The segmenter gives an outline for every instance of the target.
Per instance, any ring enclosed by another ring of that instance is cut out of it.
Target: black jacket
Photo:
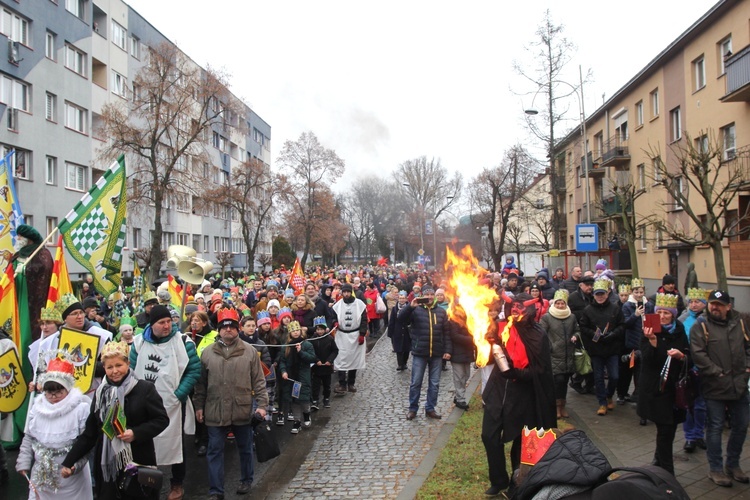
[[[317,360],[321,362],[321,363],[330,362],[330,366],[323,365],[319,366],[316,364],[313,368],[313,373],[319,374],[332,373],[333,371],[333,363],[338,354],[339,351],[334,338],[330,335],[323,337],[311,337],[310,342],[313,346]]]
[[[590,356],[597,356],[606,357],[620,354],[624,345],[624,321],[621,308],[607,300],[603,304],[599,304],[595,301],[583,310],[579,322],[583,343]],[[603,333],[606,327],[607,333],[596,342],[593,341],[597,328]]]
[[[391,309],[389,317],[388,332],[388,336],[391,340],[394,352],[399,353],[410,352],[411,346],[411,338],[408,325],[397,320],[399,312],[399,306],[398,304]],[[405,304],[401,309],[406,306],[409,304]]]
[[[446,353],[450,353],[452,349],[451,337],[448,328],[448,320],[446,311],[440,307],[433,305],[429,307],[422,305],[415,308],[408,304],[398,313],[397,321],[404,325],[411,325],[410,335],[411,339],[411,351],[413,355],[424,357],[441,357]]]
[[[476,351],[473,337],[469,332],[466,326],[462,325],[449,319],[448,324],[452,346],[450,354],[452,363],[471,363],[475,361],[476,357]]]
[[[578,290],[570,294],[568,302],[569,307],[580,323],[582,312],[587,306],[593,302],[593,295],[589,294],[584,294],[579,288]]]

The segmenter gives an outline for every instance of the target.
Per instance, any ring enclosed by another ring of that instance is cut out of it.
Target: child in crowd
[[[239,335],[240,339],[249,344],[254,346],[264,366],[269,370],[273,369],[273,366],[269,350],[264,341],[260,339],[259,331],[257,329],[255,319],[250,316],[248,308],[248,314],[243,315],[240,324],[240,330]],[[269,405],[267,409],[267,420],[270,420],[273,412],[273,402],[275,394],[275,388],[276,380],[274,376],[271,380],[266,379],[266,387],[269,399]]]
[[[277,299],[273,299],[268,302],[266,310],[270,316],[272,329],[277,329],[282,319],[279,317],[280,305],[279,301]]]
[[[328,332],[326,321],[324,316],[320,316],[313,319],[315,339],[312,343],[317,359],[315,364],[312,368],[312,401],[311,410],[317,410],[320,408],[319,403],[319,399],[321,388],[323,393],[323,406],[330,409],[331,383],[331,378],[333,371],[333,363],[338,353],[338,348],[333,337],[329,335],[325,336]]]
[[[306,341],[298,322],[293,321],[288,325],[289,335],[288,346],[284,348],[279,360],[282,382],[282,405],[287,412],[290,408],[294,422],[291,433],[298,434],[301,427],[307,429],[311,427],[310,409],[311,385],[311,364],[317,361],[314,349],[310,342]]]

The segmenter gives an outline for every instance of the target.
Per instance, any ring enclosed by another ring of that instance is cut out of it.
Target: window
[[[87,130],[87,111],[83,108],[81,108],[69,102],[65,102],[65,126],[69,128],[85,134]]]
[[[655,228],[654,243],[654,250],[660,249],[662,245],[662,230],[657,228],[656,230]]]
[[[113,93],[122,97],[126,97],[127,89],[127,82],[126,78],[122,75],[112,70],[112,91]]]
[[[71,45],[66,45],[65,60],[65,66],[82,76],[86,77],[86,54]]]
[[[228,238],[221,238],[222,250],[222,252],[230,252],[231,250],[230,243],[230,239]]]
[[[576,166],[575,173],[576,182],[576,186],[579,187],[581,186],[581,166]]]
[[[56,121],[56,96],[48,92],[46,93],[45,110],[45,116],[47,120],[52,121]]]
[[[568,212],[571,213],[573,212],[573,194],[569,194],[568,199]]]
[[[680,140],[682,136],[681,120],[681,116],[680,107],[677,107],[670,111],[670,119],[671,141],[674,142]]]
[[[721,129],[721,133],[723,149],[723,160],[729,160],[735,158],[736,154],[736,147],[735,124],[733,123],[722,128]]]
[[[45,183],[49,185],[57,185],[57,158],[50,156],[46,156]]]
[[[708,136],[704,134],[695,139],[695,150],[700,153],[707,153],[709,145],[708,140]]]
[[[29,86],[25,83],[7,76],[3,75],[0,81],[0,103],[3,103],[12,108],[19,109],[28,112],[30,111],[29,104]]]
[[[130,55],[139,61],[140,57],[140,40],[136,37],[131,35],[130,40]]]
[[[638,188],[639,189],[645,189],[646,185],[646,181],[645,164],[640,164],[637,166]]]
[[[718,52],[717,57],[719,69],[719,75],[723,75],[725,72],[725,57],[732,54],[732,40],[731,35],[721,41],[718,45]]]
[[[594,136],[594,144],[595,150],[593,154],[594,158],[601,158],[603,155],[604,144],[603,139],[603,133],[601,132]]]
[[[687,195],[684,180],[682,176],[674,178],[675,186],[675,192],[679,193],[683,196]],[[675,197],[673,208],[675,210],[683,210],[683,206],[679,199]]]
[[[1,21],[0,24],[0,33],[4,34],[10,40],[29,46],[29,39],[28,20],[13,12],[5,9],[0,12]]]
[[[636,122],[636,127],[641,127],[644,123],[644,115],[643,102],[642,100],[637,102],[635,106]]]
[[[651,117],[653,118],[658,117],[660,113],[659,100],[659,93],[658,88],[653,90],[650,94]]]
[[[241,248],[243,248],[241,244],[242,240],[237,238],[232,238],[231,242],[232,248],[232,253],[237,254],[241,253],[242,252]]]
[[[124,27],[123,27],[116,22],[112,20],[112,39],[113,43],[122,49],[127,51],[127,33]]]
[[[703,55],[694,60],[692,64],[693,70],[693,86],[695,92],[701,89],[706,86],[705,63],[705,59]]]
[[[646,228],[645,225],[641,225],[640,227],[639,225],[639,235],[638,239],[640,244],[640,250],[647,250],[646,232]]]
[[[175,209],[180,212],[189,213],[190,209],[189,196],[185,193],[175,193]]]
[[[86,188],[86,168],[87,167],[66,162],[66,188],[83,192]]]
[[[663,168],[660,157],[657,156],[652,159],[653,177],[655,183],[661,182],[661,169]]]
[[[740,241],[740,236],[736,233],[741,229],[740,224],[739,218],[739,214],[738,210],[727,210],[725,214],[725,226],[728,230],[725,240],[732,241]]]
[[[131,242],[132,248],[136,249],[141,248],[141,229],[139,228],[133,228]]]
[[[220,250],[220,238],[217,236],[215,236],[214,239],[214,253],[218,253]]]
[[[11,150],[15,150],[15,154],[11,157],[10,166],[12,168],[14,177],[19,179],[30,180],[31,170],[31,151],[20,149],[14,146],[4,145],[2,148],[2,156],[5,157]]]
[[[85,0],[65,0],[65,8],[71,13],[82,20],[85,10]]]
[[[56,44],[55,42],[56,36],[54,33],[47,31],[45,41],[45,56],[49,59],[56,60],[56,50],[55,48]]]
[[[177,240],[176,244],[178,245],[189,246],[190,244],[190,235],[186,233],[177,233]]]
[[[209,244],[209,236],[204,236],[203,239],[203,252],[208,252],[210,251]]]
[[[46,229],[47,231],[46,236],[50,236],[56,229],[58,225],[58,217],[46,217]],[[53,246],[57,245],[54,238],[50,238],[47,244]]]

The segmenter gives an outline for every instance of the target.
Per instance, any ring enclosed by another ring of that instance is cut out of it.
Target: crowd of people
[[[290,273],[283,268],[263,275],[215,276],[187,289],[183,316],[165,285],[136,297],[130,289],[102,298],[88,282],[80,297],[69,294],[40,312],[40,335],[29,350],[35,376],[29,387],[35,398],[15,469],[28,478],[38,498],[57,498],[62,490],[78,497],[129,498],[123,484],[133,462],[145,466],[171,466],[169,500],[183,499],[187,452],[206,457],[210,499],[224,498],[224,440],[234,439],[241,462],[236,494],[250,493],[253,478],[253,424],[264,419],[295,434],[312,427],[314,413],[332,407],[332,397],[355,393],[366,366],[367,339],[387,331],[400,373],[411,370],[406,421],[417,419],[421,402],[427,419],[442,419],[436,408],[442,372],[451,368],[455,406],[468,411],[466,386],[478,352],[459,297],[450,296],[450,286],[440,272],[371,266],[354,269],[317,269],[306,274],[305,284],[295,291]],[[683,299],[670,275],[650,297],[641,278],[617,285],[614,274],[601,260],[591,272],[576,266],[569,271],[540,269],[532,279],[525,279],[510,258],[502,271],[478,278],[476,286],[494,290],[486,339],[491,345],[490,362],[481,370],[484,411],[482,433],[489,466],[490,495],[497,495],[511,486],[503,446],[511,442],[511,470],[520,467],[522,427],[554,428],[558,419],[567,417],[567,389],[596,396],[591,410],[602,418],[622,404],[636,403],[641,425],[656,424],[654,464],[674,474],[672,450],[678,424],[683,423],[686,453],[706,448],[712,481],[722,486],[749,480],[738,465],[749,417],[750,338],[726,291],[691,288]],[[84,395],[74,387],[71,362],[57,358],[61,325],[100,337],[99,366],[92,389]],[[689,409],[677,406],[677,385],[686,372],[701,384]],[[724,460],[720,436],[729,414],[732,428]],[[591,371],[578,368],[577,355],[589,357]],[[182,447],[184,434],[194,436],[195,450]],[[426,398],[421,396],[426,372]]]

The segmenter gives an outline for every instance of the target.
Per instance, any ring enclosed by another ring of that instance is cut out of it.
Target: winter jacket
[[[368,321],[380,319],[381,315],[376,312],[377,300],[379,294],[377,289],[366,288],[368,289],[364,293],[364,301],[367,306],[367,317]]]
[[[630,296],[627,302],[623,304],[621,309],[623,314],[625,331],[624,342],[624,352],[630,352],[634,350],[638,350],[643,336],[643,316],[638,316],[634,313],[639,305],[644,305],[644,314],[654,314],[654,308],[653,304],[645,300],[639,304]]]
[[[408,304],[398,313],[397,320],[405,325],[411,325],[410,335],[411,339],[411,351],[413,356],[432,357],[441,357],[452,350],[451,337],[448,328],[448,318],[445,310],[434,305],[420,305],[415,308]]]
[[[584,294],[580,289],[576,289],[578,290],[569,295],[568,304],[569,307],[580,323],[582,312],[586,307],[594,301],[592,294]]]
[[[552,301],[556,290],[553,284],[548,281],[544,286],[539,286],[542,297],[548,301]]]
[[[541,318],[540,325],[544,330],[549,338],[551,346],[551,358],[553,375],[575,373],[575,361],[574,357],[575,349],[575,345],[570,339],[574,336],[580,339],[580,332],[578,322],[572,312],[566,319],[560,319],[553,316],[548,312]]]
[[[313,366],[313,372],[319,374],[332,373],[334,360],[337,356],[339,351],[334,338],[330,335],[322,337],[313,337],[310,343],[312,344],[317,360],[323,364],[321,365],[317,365]],[[327,362],[330,362],[330,365],[323,365]]]
[[[747,392],[750,375],[747,371],[750,366],[750,339],[748,331],[748,325],[744,325],[736,311],[729,310],[726,325],[713,319],[710,315],[698,319],[690,330],[690,347],[693,361],[698,368],[700,377],[702,393],[705,399],[728,400],[738,400]]]
[[[398,304],[392,308],[389,317],[388,334],[387,334],[391,341],[394,352],[399,353],[409,352],[411,348],[411,338],[409,325],[403,323],[398,320],[399,311],[408,304],[406,304],[400,309]]]
[[[313,325],[313,321],[316,314],[314,308],[311,304],[306,304],[304,308],[300,309],[296,304],[292,304],[291,308],[294,321],[298,321],[301,327],[306,327],[308,336],[312,336]]]
[[[301,342],[302,346],[298,353],[296,346],[282,348],[282,353],[279,360],[280,374],[287,373],[289,380],[282,380],[282,391],[281,396],[283,402],[292,403],[292,392],[294,381],[299,381],[301,385],[299,397],[294,399],[302,403],[311,401],[311,364],[317,361],[314,349],[310,342],[299,339],[294,340],[290,339],[289,344]]]
[[[567,289],[570,293],[571,294],[578,291],[579,289],[579,285],[580,281],[579,280],[575,280],[571,277],[564,281],[561,287]]]
[[[638,392],[637,413],[641,418],[650,420],[658,424],[675,424],[685,421],[686,410],[678,410],[674,408],[675,400],[676,384],[679,378],[683,363],[688,363],[688,356],[681,361],[671,359],[666,384],[661,383],[661,373],[668,357],[667,351],[671,349],[677,349],[687,356],[689,352],[689,346],[683,325],[678,321],[674,321],[671,326],[671,333],[663,326],[661,332],[656,334],[658,344],[654,348],[646,337],[641,338],[640,349],[642,354],[641,361],[641,373],[638,385]]]
[[[620,354],[623,349],[624,335],[624,321],[621,309],[608,300],[601,304],[594,302],[584,309],[579,322],[583,343],[590,356],[607,357]],[[597,328],[603,333],[606,327],[607,333],[599,338],[598,342],[592,341]]]
[[[473,337],[469,332],[466,326],[462,325],[456,321],[448,320],[448,328],[450,333],[451,345],[451,349],[449,353],[451,354],[451,363],[471,363],[475,361],[476,357],[476,350]]]
[[[684,327],[689,341],[689,334],[692,327],[695,324],[699,317],[704,316],[705,309],[698,313],[692,311],[687,309],[679,316],[678,320],[682,323]]]
[[[252,337],[247,337],[241,330],[239,333],[239,339],[254,347],[258,354],[261,360],[266,366],[266,367],[270,367],[272,363],[271,354],[270,356],[269,350],[265,343],[259,337],[257,329],[255,333]]]
[[[201,357],[201,373],[199,381],[195,388],[193,403],[196,410],[203,410],[205,424],[212,427],[233,425],[246,425],[251,422],[253,414],[253,399],[257,400],[259,407],[264,408],[269,404],[265,378],[257,352],[253,346],[238,339],[233,345],[227,346],[221,341],[217,341],[204,351]]]

